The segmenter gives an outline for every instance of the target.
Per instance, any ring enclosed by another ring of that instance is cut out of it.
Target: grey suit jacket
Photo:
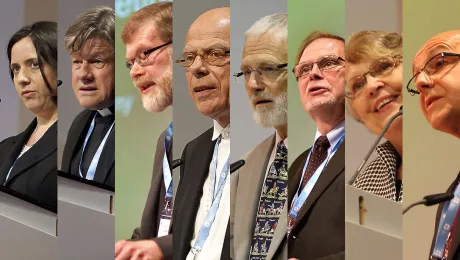
[[[244,166],[231,175],[231,191],[230,238],[230,253],[231,259],[238,260],[244,260],[248,259],[255,227],[255,223],[260,195],[264,181],[269,159],[275,144],[276,135],[272,135],[266,139],[246,154],[243,158],[246,162]],[[287,248],[286,243],[282,243],[286,235],[287,219],[287,202],[280,217],[266,260],[275,259],[287,259]]]

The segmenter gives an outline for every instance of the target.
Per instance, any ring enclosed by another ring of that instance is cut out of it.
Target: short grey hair
[[[64,40],[66,48],[70,53],[79,51],[83,46],[87,40],[99,37],[107,41],[114,50],[115,46],[115,14],[112,8],[105,6],[99,6],[90,9],[79,15],[74,23],[67,30]]]
[[[276,38],[287,42],[288,30],[288,17],[287,13],[277,13],[263,17],[254,23],[245,33],[246,40],[249,37],[259,37],[266,34],[270,34]]]

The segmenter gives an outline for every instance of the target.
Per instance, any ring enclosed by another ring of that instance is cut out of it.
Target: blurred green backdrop
[[[404,97],[404,120],[403,129],[404,151],[404,208],[428,194],[445,192],[456,176],[460,169],[459,152],[459,139],[432,129],[423,115],[419,105],[419,96],[412,96],[405,90]],[[412,61],[419,48],[430,38],[443,31],[459,30],[460,24],[458,17],[458,10],[460,10],[460,0],[429,1],[403,0],[403,28],[404,44],[403,48],[404,58],[404,80],[406,84],[412,75]],[[428,208],[424,207],[417,207],[404,216],[403,223],[404,245],[404,260],[421,259],[427,259],[428,257],[435,225],[436,206]]]
[[[295,66],[294,62],[297,51],[301,43],[308,34],[315,30],[323,30],[344,37],[345,33],[345,0],[330,1],[300,0],[288,0],[288,7],[288,66],[290,71]],[[290,142],[289,147],[288,161],[290,165],[295,159],[299,155],[308,148],[313,145],[314,137],[316,130],[316,126],[313,121],[305,111],[302,106],[297,86],[297,82],[292,72],[290,72],[288,80],[288,134]]]
[[[125,66],[125,47],[121,39],[121,31],[126,21],[132,13],[145,6],[160,1],[144,0],[115,0],[116,22],[116,136],[116,192],[115,207],[116,211],[115,230],[115,241],[130,238],[133,230],[140,225],[141,218],[150,185],[152,173],[154,156],[157,140],[162,131],[164,131],[172,120],[172,111],[171,107],[160,113],[154,114],[144,111],[138,90],[133,86],[128,70]]]

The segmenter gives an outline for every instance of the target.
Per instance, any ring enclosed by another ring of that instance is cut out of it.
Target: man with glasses
[[[289,170],[289,201],[290,205],[288,216],[288,257],[299,259],[345,259],[345,204],[344,197],[345,181],[344,177],[345,171],[345,105],[345,92],[344,39],[335,35],[319,31],[314,31],[301,44],[295,59],[296,65],[293,70],[298,83],[298,87],[303,108],[316,124],[317,130],[313,147],[308,149],[295,160]]]
[[[231,199],[232,203],[231,218],[231,242],[233,250],[231,254],[231,259],[287,259],[287,244],[281,245],[286,235],[288,182],[287,167],[287,148],[288,144],[287,133],[287,33],[288,18],[286,13],[270,15],[262,18],[252,25],[245,34],[245,42],[240,72],[233,75],[244,81],[254,119],[259,126],[274,128],[276,132],[259,144],[243,157],[247,164],[231,175]]]
[[[230,52],[230,8],[217,8],[206,12],[197,18],[192,24],[187,32],[185,45],[180,58],[177,62],[185,68],[189,93],[199,112],[213,120],[214,126],[187,144],[182,153],[179,184],[175,197],[173,225],[174,229],[173,243],[175,259],[200,260],[229,259],[229,241],[230,189],[229,159],[230,151],[230,104],[229,100]]]
[[[154,113],[162,111],[172,104],[172,2],[162,2],[146,6],[131,15],[124,26],[121,35],[122,39],[126,46],[126,65],[135,86],[139,91],[145,110]],[[172,259],[173,255],[171,226],[172,218],[172,176],[171,172],[172,140],[172,122],[158,138],[151,184],[143,214],[140,228],[135,229],[132,238],[136,241],[119,241],[115,246],[115,259],[120,260],[124,259],[139,260],[147,258],[151,260],[164,259]]]
[[[460,30],[450,31],[439,34],[430,39],[417,53],[413,61],[412,68],[413,76],[407,85],[407,89],[412,95],[419,94],[420,104],[421,109],[424,115],[433,128],[454,136],[460,139],[460,87],[459,83],[460,69]],[[438,208],[435,227],[430,254],[430,259],[460,259],[460,249],[459,245],[460,229],[458,225],[460,190],[459,182],[460,178],[460,173],[447,190],[455,196],[451,201],[441,204]]]
[[[115,161],[114,96],[115,92],[114,57],[115,18],[113,9],[106,7],[95,7],[80,15],[67,31],[64,40],[66,48],[71,57],[72,65],[72,87],[79,104],[85,108],[74,120],[69,130],[66,143],[64,149],[61,170],[79,177],[105,184],[111,187],[115,186]]]

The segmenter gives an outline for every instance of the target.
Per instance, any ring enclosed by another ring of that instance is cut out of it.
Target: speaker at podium
[[[57,232],[57,218],[56,209],[48,205],[3,186],[0,186],[0,229],[3,235],[0,238],[0,259],[58,259],[57,254],[58,247]]]
[[[89,259],[114,260],[114,235],[115,220],[114,197],[114,188],[100,183],[80,178],[58,170],[58,208],[59,220],[58,224],[59,238],[59,259],[74,260]]]
[[[346,185],[345,189],[346,211],[345,222],[346,220],[346,259],[361,260],[386,260],[390,259],[395,260],[402,260],[403,239],[402,222],[402,205],[397,202],[372,194],[349,185]]]

